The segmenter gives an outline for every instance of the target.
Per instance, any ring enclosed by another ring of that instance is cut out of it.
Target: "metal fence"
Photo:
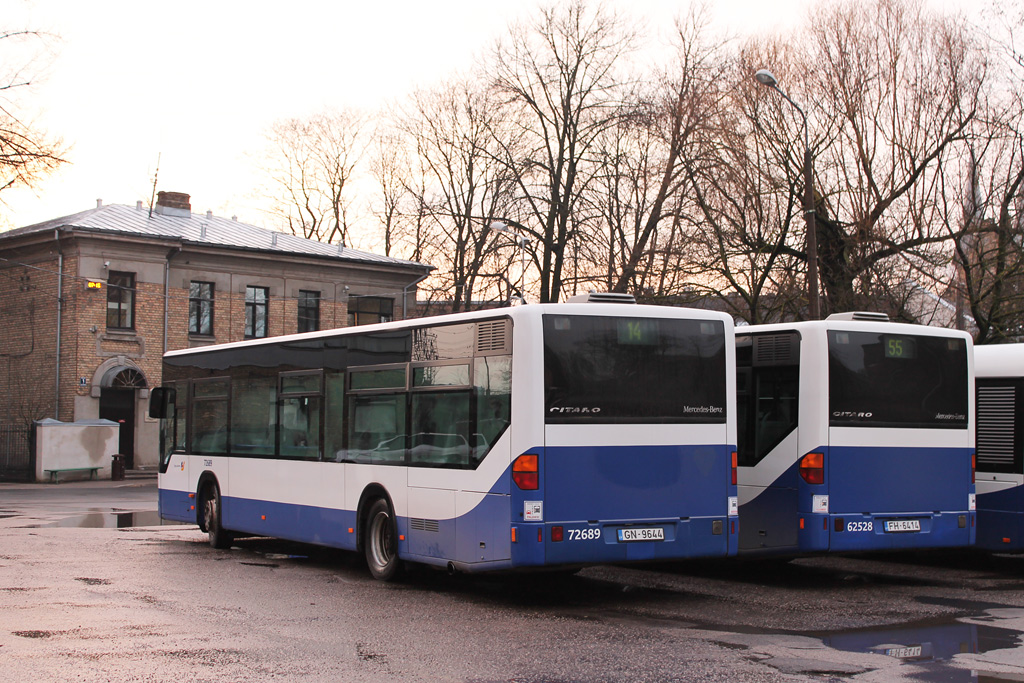
[[[18,425],[0,425],[0,481],[33,481],[35,474],[35,461],[33,443],[34,428]]]

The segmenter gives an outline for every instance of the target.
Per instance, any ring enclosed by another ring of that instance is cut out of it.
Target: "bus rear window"
[[[720,321],[653,318],[546,315],[544,320],[545,384],[546,422],[553,423],[722,423],[726,421],[726,368],[724,324]]]
[[[830,330],[828,334],[829,360],[830,425],[836,426],[966,429],[968,414],[968,388],[967,345],[964,339],[914,335]]]

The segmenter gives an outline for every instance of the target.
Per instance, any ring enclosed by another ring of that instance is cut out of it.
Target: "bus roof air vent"
[[[829,316],[826,320],[857,321],[886,322],[890,322],[889,316],[885,313],[857,311],[855,312],[835,313]]]
[[[636,304],[635,298],[632,294],[591,291],[585,294],[577,294],[567,299],[566,303],[611,303]]]

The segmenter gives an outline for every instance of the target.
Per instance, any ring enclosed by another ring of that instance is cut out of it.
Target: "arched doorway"
[[[136,391],[147,387],[146,379],[142,372],[136,368],[120,365],[110,368],[104,373],[100,382],[100,398],[99,417],[120,423],[119,436],[119,452],[125,456],[125,465],[127,469],[134,469],[134,457],[136,414]]]

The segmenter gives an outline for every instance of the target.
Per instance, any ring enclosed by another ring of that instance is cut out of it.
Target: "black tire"
[[[221,498],[218,486],[214,484],[208,484],[205,488],[202,503],[203,526],[207,532],[210,545],[217,549],[225,549],[230,547],[234,540],[233,534],[223,528],[221,524],[222,514]]]
[[[401,566],[397,551],[398,538],[396,524],[392,510],[386,500],[378,498],[370,505],[365,519],[364,532],[364,551],[367,564],[371,574],[376,580],[387,581],[394,580],[400,574]]]

